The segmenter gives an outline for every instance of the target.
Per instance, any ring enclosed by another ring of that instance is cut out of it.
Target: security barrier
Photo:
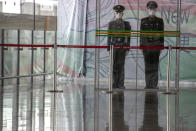
[[[113,57],[112,55],[113,48],[122,49],[138,49],[142,50],[149,49],[167,49],[169,53],[168,54],[168,60],[167,83],[167,92],[170,92],[170,73],[171,55],[171,50],[196,50],[196,47],[180,47],[174,46],[176,47],[168,46],[147,46],[149,47],[143,46],[123,46],[125,47],[115,46],[110,47],[108,46],[91,46],[73,45],[56,45],[56,49],[57,48],[84,48],[101,49],[101,48],[104,49],[111,48],[112,50],[110,50],[110,79],[109,77],[110,83],[109,81],[110,85],[109,92],[112,92],[111,80],[112,78],[112,67],[113,63],[112,59]],[[49,45],[51,44],[43,45],[35,44],[31,45],[21,44],[0,44],[1,47],[19,47],[17,48],[24,47],[30,47],[35,48],[39,47],[50,48],[54,48],[55,50],[55,45]],[[56,89],[56,76],[55,72],[56,68],[55,64],[54,66],[54,72],[55,76],[54,77],[54,89]],[[56,60],[56,53],[54,53],[54,61],[56,61]],[[1,77],[0,79],[6,79],[6,77]],[[17,76],[18,79],[21,76]],[[53,62],[55,63],[53,64],[58,63],[57,62]],[[177,87],[176,90],[178,90]],[[11,78],[10,76],[9,78]]]

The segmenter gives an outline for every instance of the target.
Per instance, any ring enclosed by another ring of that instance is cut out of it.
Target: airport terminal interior
[[[196,131],[196,47],[196,0],[190,0],[75,0],[0,0],[0,131]]]

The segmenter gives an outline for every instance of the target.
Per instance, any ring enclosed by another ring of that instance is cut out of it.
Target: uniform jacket
[[[155,16],[156,17],[151,18],[153,17],[148,17],[141,19],[141,24],[140,29],[141,33],[145,33],[141,31],[150,31],[148,32],[144,32],[147,33],[156,33],[154,32],[150,32],[153,31],[164,31],[164,23],[162,18],[159,18]],[[140,35],[140,46],[164,46],[164,36],[157,36],[159,37],[151,36],[147,36],[147,37],[143,35]]]
[[[129,22],[121,20],[116,20],[109,22],[108,29],[109,30],[108,33],[113,33],[111,32],[115,33],[114,32],[116,33],[116,29],[117,31],[120,30],[124,31],[122,30],[130,31],[131,33],[131,27],[129,23]],[[111,44],[118,46],[130,46],[130,39],[129,35],[128,37],[113,37],[109,36],[108,39],[108,43],[107,41],[108,46]],[[130,32],[126,32],[128,33]]]

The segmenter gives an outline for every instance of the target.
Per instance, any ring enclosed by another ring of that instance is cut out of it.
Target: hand
[[[129,54],[129,50],[127,50],[125,54],[127,56]]]

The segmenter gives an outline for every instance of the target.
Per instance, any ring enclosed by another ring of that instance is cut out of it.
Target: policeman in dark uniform
[[[157,87],[158,81],[158,72],[159,58],[161,50],[159,49],[144,49],[143,52],[145,67],[145,73],[146,89],[155,89],[159,87]],[[156,9],[159,7],[155,1],[150,1],[147,3],[147,7],[149,14],[149,16],[141,20],[141,25],[140,29],[142,34],[142,31],[149,31],[149,32],[146,33],[152,33],[151,31],[164,31],[164,23],[162,18],[159,18],[155,16]],[[164,37],[162,36],[150,36],[148,37],[141,35],[140,40],[140,46],[164,46]]]
[[[108,37],[108,46],[112,45],[116,46],[120,46],[121,48],[122,49],[115,49],[114,47],[113,54],[113,88],[125,88],[124,85],[124,71],[125,57],[129,50],[127,49],[123,49],[122,47],[125,46],[130,46],[130,37]],[[113,9],[115,12],[115,17],[116,19],[110,22],[109,23],[108,30],[109,33],[116,32],[116,30],[122,31],[122,32],[126,30],[131,31],[131,27],[129,23],[129,22],[123,20],[122,18],[124,9],[126,9],[121,5],[117,5],[113,7]],[[109,47],[108,50],[109,52]]]

